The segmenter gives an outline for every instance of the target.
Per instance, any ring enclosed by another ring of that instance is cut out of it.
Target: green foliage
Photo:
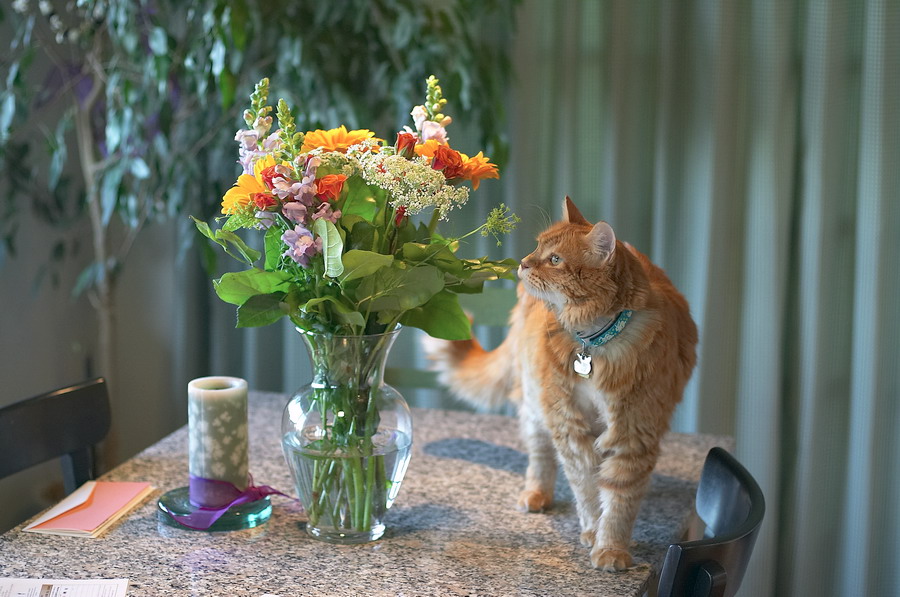
[[[501,127],[509,69],[505,41],[511,30],[516,0],[444,0],[440,2],[409,2],[405,0],[345,0],[318,2],[288,2],[237,0],[81,0],[63,14],[43,15],[36,0],[29,1],[23,14],[9,8],[2,13],[11,32],[8,51],[0,60],[0,156],[7,174],[2,184],[2,246],[14,250],[15,221],[28,204],[40,205],[42,217],[67,225],[81,215],[83,202],[97,201],[100,215],[96,236],[117,225],[137,232],[148,222],[190,211],[210,214],[238,171],[233,159],[234,133],[240,123],[233,111],[235,98],[266,73],[284,87],[272,90],[300,109],[292,116],[290,142],[300,144],[302,131],[345,124],[392,131],[409,118],[406,112],[427,73],[438,73],[447,94],[459,99],[459,111],[483,133],[487,152],[501,165],[505,152]],[[111,246],[103,261],[122,262],[136,235],[128,233],[121,245]],[[22,201],[21,188],[28,188],[29,201]],[[244,117],[268,117],[257,110]]]

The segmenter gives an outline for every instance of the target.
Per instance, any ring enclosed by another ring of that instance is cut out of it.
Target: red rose
[[[397,134],[397,139],[395,145],[395,149],[397,154],[409,159],[415,156],[415,147],[418,139],[416,135],[409,133],[402,132]]]
[[[277,166],[273,165],[266,168],[260,172],[260,177],[261,177],[265,187],[270,190],[274,189],[273,179],[277,176],[281,176],[281,174],[275,171]]]
[[[317,196],[325,200],[332,201],[336,200],[342,191],[344,181],[348,178],[344,175],[337,175],[333,174],[324,176],[316,181],[316,192]]]
[[[274,196],[268,193],[254,193],[251,198],[259,211],[264,211],[277,204],[277,202]]]
[[[456,179],[461,177],[463,173],[463,162],[459,153],[446,145],[439,145],[435,151],[432,161],[432,167],[433,169],[442,171],[447,180]]]

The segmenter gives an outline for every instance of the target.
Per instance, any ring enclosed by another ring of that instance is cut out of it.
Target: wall
[[[117,358],[119,375],[111,396],[113,423],[109,438],[101,451],[104,468],[111,468],[186,422],[186,384],[190,378],[206,374],[202,339],[206,327],[203,302],[185,301],[183,293],[197,292],[199,285],[208,283],[193,252],[179,256],[180,239],[190,230],[177,221],[147,228],[127,261],[120,282],[117,309],[119,325]],[[34,285],[35,277],[46,264],[51,229],[27,216],[19,229],[17,258],[7,257],[0,270],[0,377],[3,381],[0,406],[101,374],[90,359],[96,345],[96,317],[86,298],[72,299],[69,292],[89,256],[82,254],[61,264],[59,286]],[[59,497],[61,478],[58,463],[50,463],[0,481],[0,532],[53,503]],[[82,235],[82,245],[90,231],[79,226],[66,235]]]

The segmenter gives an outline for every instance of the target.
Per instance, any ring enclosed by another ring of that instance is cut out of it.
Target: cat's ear
[[[581,214],[569,196],[566,196],[563,203],[563,221],[574,224],[591,224]]]
[[[616,244],[616,236],[611,226],[605,222],[601,221],[592,227],[591,232],[587,234],[587,239],[592,252],[606,262],[614,253]]]

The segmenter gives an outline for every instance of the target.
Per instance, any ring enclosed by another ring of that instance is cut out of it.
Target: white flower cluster
[[[356,150],[357,146],[352,146],[348,152],[358,160],[361,168],[360,175],[366,182],[384,189],[391,195],[390,202],[394,207],[405,207],[407,214],[415,214],[429,207],[433,207],[440,212],[440,219],[446,219],[449,211],[455,207],[464,205],[468,198],[468,188],[448,185],[442,172],[432,169],[428,160],[424,158],[408,159],[400,155]]]
[[[309,156],[313,156],[318,157],[320,161],[318,167],[331,171],[335,171],[348,177],[359,174],[360,170],[360,166],[355,156],[343,154],[339,152],[330,151],[326,151],[321,148],[310,150],[307,154],[302,154],[297,158],[305,160]]]

